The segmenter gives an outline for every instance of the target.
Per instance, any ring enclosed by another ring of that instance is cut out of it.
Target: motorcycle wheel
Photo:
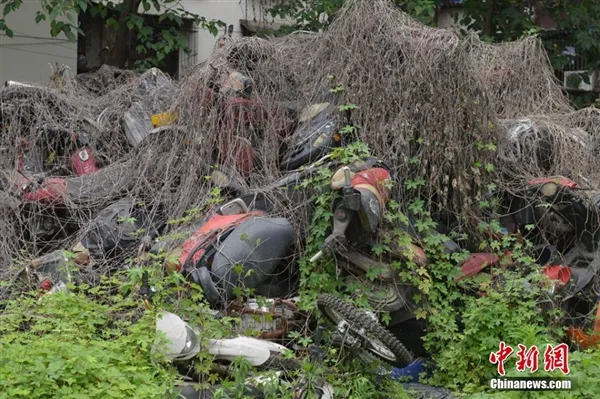
[[[322,313],[324,314],[336,325],[344,320],[355,331],[360,331],[366,339],[367,345],[366,349],[381,360],[401,368],[406,366],[413,361],[413,357],[400,341],[396,338],[380,324],[376,322],[365,312],[332,295],[326,294],[321,294],[317,300],[317,304]]]

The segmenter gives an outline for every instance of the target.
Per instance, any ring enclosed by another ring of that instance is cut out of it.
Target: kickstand
[[[324,357],[321,348],[321,344],[323,331],[323,327],[322,326],[318,326],[314,343],[309,347],[309,352],[311,360],[318,362],[322,361]]]

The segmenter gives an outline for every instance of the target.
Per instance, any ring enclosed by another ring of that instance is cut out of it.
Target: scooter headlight
[[[198,342],[198,338],[196,333],[192,330],[190,326],[186,324],[185,328],[186,330],[187,336],[186,336],[184,349],[182,351],[182,355],[184,354],[188,354],[192,353],[196,354],[195,352],[199,345]]]

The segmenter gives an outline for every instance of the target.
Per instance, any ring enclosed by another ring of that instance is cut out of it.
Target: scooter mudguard
[[[360,207],[358,211],[358,215],[361,225],[366,232],[373,234],[377,232],[377,229],[383,216],[383,210],[375,194],[371,191],[364,188],[356,190],[360,193]]]
[[[419,266],[424,266],[428,263],[428,259],[422,248],[412,243],[401,245],[397,242],[393,241],[389,244],[392,250],[392,255],[399,258],[408,260],[413,262]]]
[[[397,287],[392,283],[384,283],[377,281],[361,281],[351,276],[345,280],[346,284],[359,283],[365,288],[367,299],[374,309],[380,309],[386,312],[395,312],[405,307],[406,301],[398,291]]]
[[[377,275],[377,279],[383,281],[393,281],[395,273],[390,265],[376,260],[363,254],[359,251],[351,247],[347,248],[341,248],[338,252],[349,261],[351,265],[360,268],[364,273],[368,273],[372,268],[380,269]]]
[[[268,361],[272,354],[279,354],[285,352],[285,347],[281,345],[268,341],[247,337],[241,336],[233,339],[209,340],[208,352],[213,355],[219,360],[223,360],[232,361],[241,356],[247,360],[254,366],[260,366]]]
[[[253,288],[273,278],[272,274],[283,259],[294,241],[294,230],[289,221],[283,218],[261,218],[246,221],[235,228],[223,242],[214,258],[211,268],[212,278],[222,290],[226,298],[230,298],[233,292],[233,288],[238,285],[240,278],[232,267],[236,265],[243,265],[243,286],[247,288]],[[255,292],[259,295],[264,295],[263,293]],[[253,273],[247,272],[253,269]]]
[[[191,279],[197,284],[201,286],[205,297],[210,304],[214,306],[217,306],[220,300],[220,296],[217,288],[213,280],[207,267],[202,267],[193,270],[190,274]]]

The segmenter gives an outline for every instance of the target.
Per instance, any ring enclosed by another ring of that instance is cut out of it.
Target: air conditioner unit
[[[593,91],[596,87],[597,76],[597,72],[590,73],[586,71],[565,71],[563,84],[565,89],[570,90],[589,91]],[[588,84],[585,79],[584,76],[588,76]]]

